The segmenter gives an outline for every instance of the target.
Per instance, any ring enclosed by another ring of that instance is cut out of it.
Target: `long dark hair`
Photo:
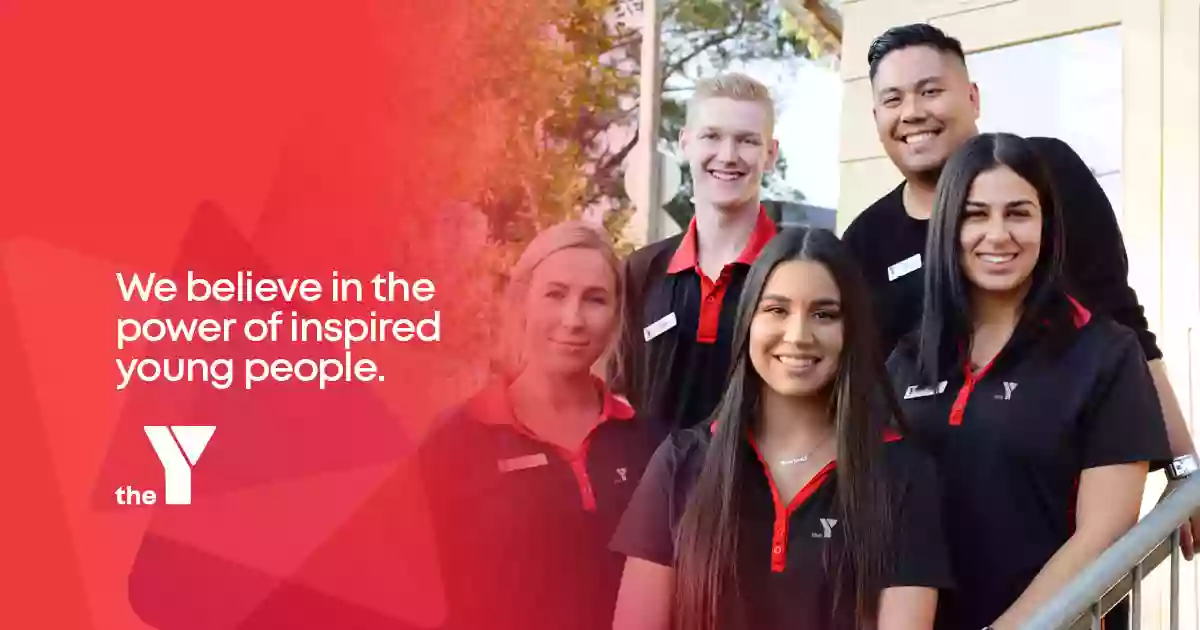
[[[738,624],[740,598],[736,568],[742,471],[746,461],[746,432],[756,426],[763,381],[748,359],[749,331],[767,279],[780,263],[808,260],[823,265],[833,277],[841,293],[844,345],[829,402],[837,436],[837,493],[843,521],[847,558],[840,558],[837,584],[841,582],[841,567],[848,565],[855,578],[857,627],[873,626],[882,582],[891,562],[890,527],[892,510],[888,503],[884,479],[877,466],[886,431],[893,420],[900,423],[900,411],[887,380],[865,282],[847,247],[831,232],[819,229],[784,228],[764,249],[747,276],[738,308],[730,382],[714,416],[717,424],[706,458],[682,517],[677,547],[674,627],[679,630],[714,630]],[[878,401],[889,413],[872,413]]]
[[[1070,305],[1060,284],[1065,248],[1059,200],[1048,171],[1032,144],[1019,136],[1003,133],[988,133],[973,137],[951,156],[941,174],[936,192],[930,232],[927,242],[924,306],[919,335],[918,367],[927,384],[936,383],[947,363],[960,363],[965,342],[972,332],[971,286],[962,269],[960,233],[970,190],[979,174],[1000,167],[1007,167],[1032,185],[1037,192],[1043,220],[1040,255],[1031,276],[1030,288],[1024,299],[1019,327],[1027,327],[1032,323],[1046,324],[1057,333],[1066,332],[1064,325],[1070,321]]]

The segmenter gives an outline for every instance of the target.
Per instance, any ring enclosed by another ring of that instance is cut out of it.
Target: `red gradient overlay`
[[[488,356],[480,329],[487,311],[472,263],[482,249],[478,216],[457,206],[503,175],[504,118],[484,130],[476,122],[488,89],[522,90],[522,42],[534,37],[545,7],[517,0],[114,2],[0,0],[0,227],[0,411],[5,433],[0,469],[3,540],[0,627],[63,630],[358,628],[436,627],[444,613],[424,491],[410,460],[436,413],[468,397]],[[116,357],[232,357],[240,376],[242,359],[343,356],[336,344],[142,343],[117,351],[117,318],[268,318],[274,310],[297,311],[304,317],[423,317],[441,309],[441,344],[360,344],[353,352],[378,363],[383,383],[336,383],[326,389],[294,381],[218,390],[205,383],[137,383],[117,392]],[[115,274],[156,273],[176,280],[184,297],[188,270],[209,279],[232,276],[242,269],[261,277],[314,277],[326,285],[331,273],[366,279],[386,271],[437,282],[437,297],[430,303],[260,304],[122,301]],[[162,505],[163,470],[143,431],[144,425],[216,425],[216,432],[193,472],[191,506]],[[118,506],[112,492],[126,485],[159,492],[159,506]]]

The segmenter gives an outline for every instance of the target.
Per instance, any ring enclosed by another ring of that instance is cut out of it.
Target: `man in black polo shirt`
[[[928,24],[913,24],[889,29],[873,42],[868,52],[877,132],[883,147],[906,180],[859,214],[842,236],[858,258],[875,296],[886,354],[891,352],[900,338],[918,325],[923,307],[924,277],[922,261],[938,177],[948,157],[976,133],[981,100],[977,86],[970,81],[961,42]],[[1195,449],[1143,309],[1128,282],[1128,260],[1116,216],[1104,192],[1083,160],[1064,142],[1051,138],[1031,138],[1049,169],[1060,196],[1067,245],[1064,270],[1070,293],[1091,311],[1108,316],[1135,332],[1149,365],[1162,404],[1174,457],[1195,456]],[[1199,514],[1181,531],[1183,553],[1190,560],[1193,554],[1193,529],[1200,533]]]
[[[742,74],[728,74],[700,81],[689,104],[687,122],[679,141],[693,177],[695,216],[685,233],[649,245],[631,254],[626,264],[626,314],[618,383],[635,408],[652,422],[659,437],[677,428],[689,427],[709,418],[725,389],[731,352],[730,339],[738,301],[747,270],[767,242],[774,236],[777,227],[761,206],[759,197],[762,174],[774,166],[778,143],[773,139],[774,105],[766,86]]]

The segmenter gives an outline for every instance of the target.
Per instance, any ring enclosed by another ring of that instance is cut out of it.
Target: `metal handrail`
[[[1107,614],[1121,601],[1130,594],[1135,602],[1132,614],[1138,621],[1134,623],[1135,627],[1140,624],[1141,610],[1141,581],[1175,552],[1178,553],[1178,532],[1169,537],[1160,542],[1149,555],[1128,572],[1097,602],[1090,606],[1087,612],[1092,614],[1083,614],[1077,617],[1074,623],[1069,626],[1069,630],[1089,630],[1093,627],[1096,617],[1102,617]]]
[[[1134,594],[1133,629],[1140,627],[1140,580],[1169,556],[1171,560],[1170,628],[1178,629],[1178,601],[1180,557],[1178,527],[1200,508],[1200,475],[1196,475],[1179,485],[1132,528],[1066,585],[1022,627],[1029,630],[1083,630],[1087,628],[1100,629],[1100,618],[1130,592]]]

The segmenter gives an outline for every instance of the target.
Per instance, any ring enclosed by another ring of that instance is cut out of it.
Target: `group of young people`
[[[743,628],[1005,630],[1017,627],[1137,521],[1148,471],[1164,468],[1175,483],[1196,468],[1195,452],[1138,300],[1128,285],[1126,254],[1111,206],[1082,160],[1062,141],[977,133],[979,100],[960,43],[928,24],[893,27],[874,41],[868,54],[879,138],[905,181],[855,218],[841,239],[824,229],[778,228],[759,205],[759,183],[777,155],[768,89],[744,75],[728,74],[699,82],[679,141],[694,181],[695,218],[684,233],[647,246],[620,262],[603,233],[586,223],[564,223],[537,235],[511,273],[504,370],[486,389],[447,416],[421,449],[446,597],[448,628],[672,630]],[[1184,526],[1184,554],[1191,559],[1191,524]]]

